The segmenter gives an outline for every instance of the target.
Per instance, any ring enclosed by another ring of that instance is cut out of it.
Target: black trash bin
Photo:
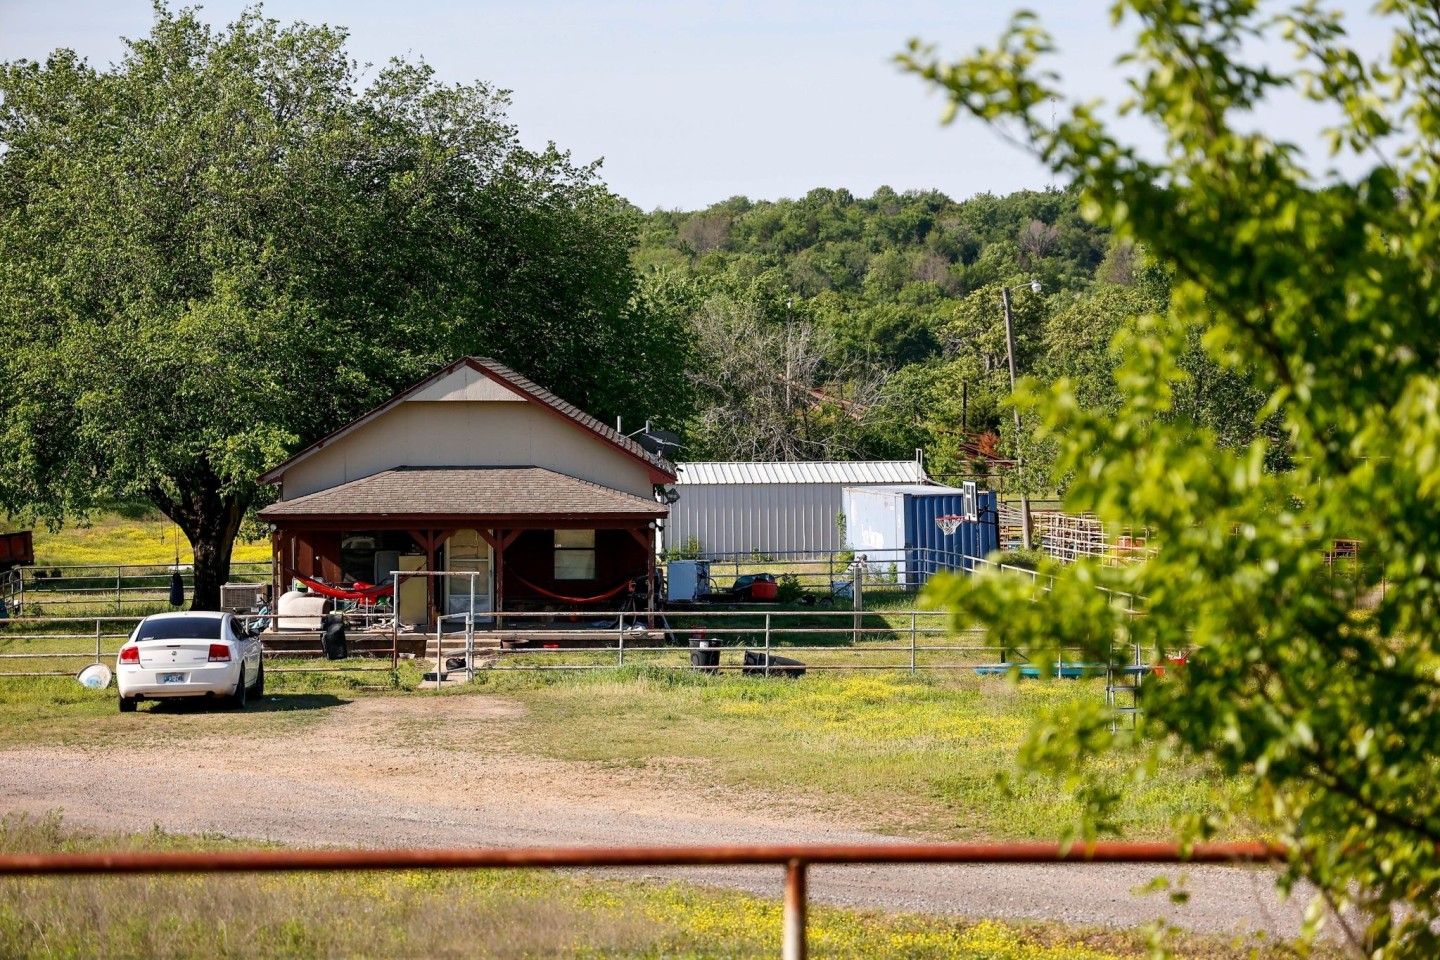
[[[327,614],[323,621],[323,631],[321,639],[321,644],[327,659],[332,660],[340,660],[348,657],[348,643],[345,630],[343,614]]]
[[[706,639],[691,639],[689,643],[691,650],[691,666],[708,673],[717,673],[720,660],[720,650],[717,642]]]
[[[748,675],[765,675],[768,659],[769,675],[796,678],[803,676],[806,671],[805,664],[798,660],[766,653],[762,651],[746,650],[741,671]]]

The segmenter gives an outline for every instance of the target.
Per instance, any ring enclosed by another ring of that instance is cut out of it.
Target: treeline
[[[1016,453],[1001,292],[1010,289],[1017,373],[1045,384],[1069,376],[1088,405],[1117,404],[1115,337],[1144,315],[1167,309],[1170,278],[1142,254],[1082,218],[1078,196],[1062,189],[955,200],[935,191],[898,193],[884,186],[865,199],[843,190],[815,189],[801,199],[753,202],[739,196],[697,212],[657,211],[642,216],[633,259],[650,316],[671,316],[668,336],[685,329],[685,383],[667,423],[683,433],[682,459],[797,459],[908,458],[922,448],[933,474],[983,473]],[[1242,376],[1222,371],[1206,358],[1197,331],[1185,378],[1176,383],[1177,413],[1193,417],[1233,443],[1250,439],[1260,401]],[[1046,451],[1034,447],[1026,458],[1043,461]],[[1044,487],[1039,469],[1031,486]]]

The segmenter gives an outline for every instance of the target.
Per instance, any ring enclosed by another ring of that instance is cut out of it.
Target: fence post
[[[444,667],[444,660],[442,643],[443,631],[443,618],[436,616],[436,657],[435,684],[437,695],[441,692]]]
[[[102,621],[97,617],[96,623],[95,650],[96,664],[100,663],[102,659]]]
[[[625,637],[623,612],[617,616],[618,630],[618,666],[623,667],[624,663],[624,641]]]
[[[771,648],[771,613],[767,612],[765,615],[764,638],[765,648],[765,663],[764,676],[770,676]]]
[[[119,616],[122,612],[122,582],[121,578],[122,570],[121,566],[117,565],[116,582],[116,615]]]
[[[475,647],[474,624],[473,601],[471,609],[466,615],[466,677],[467,683],[473,683],[475,676]]]
[[[465,623],[466,629],[466,677],[467,683],[473,683],[475,671],[475,650],[474,621],[476,586],[477,573],[473,569],[470,573],[470,594]]]
[[[390,581],[392,585],[391,600],[391,632],[392,636],[391,657],[392,683],[398,687],[398,670],[399,656],[398,639],[399,631],[398,610],[401,582],[401,571],[391,571]],[[278,634],[278,596],[276,602],[276,618],[271,622]]]
[[[852,579],[853,637],[852,642],[857,645],[861,642],[861,631],[863,615],[863,586],[864,566],[858,562],[851,567]]]
[[[787,862],[786,869],[782,934],[782,960],[807,960],[806,918],[807,904],[806,863],[797,859]]]
[[[917,613],[912,610],[910,617],[910,672],[913,674],[916,670],[916,651]]]

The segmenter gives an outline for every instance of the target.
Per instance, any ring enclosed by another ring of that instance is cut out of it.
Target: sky
[[[1035,160],[974,120],[940,127],[943,99],[891,62],[913,36],[955,58],[999,37],[1013,9],[1022,5],[1039,13],[1061,50],[1053,65],[1064,78],[1067,98],[1119,100],[1124,94],[1122,77],[1113,66],[1130,37],[1110,27],[1109,0],[876,0],[733,0],[729,2],[647,2],[636,0],[272,0],[262,8],[267,16],[347,27],[350,54],[361,63],[383,64],[393,56],[426,60],[446,82],[485,82],[512,91],[511,119],[530,148],[552,141],[580,162],[603,160],[601,175],[612,190],[644,209],[698,209],[740,194],[754,200],[801,196],[815,187],[844,188],[865,197],[884,184],[900,191],[938,189],[956,198],[1059,185]],[[99,67],[123,55],[122,36],[143,37],[153,21],[151,0],[0,0],[0,60],[42,59],[56,47],[70,47]],[[1325,117],[1316,110],[1292,102],[1257,119],[1273,136],[1313,146]],[[1344,0],[1361,48],[1377,46],[1381,36],[1359,0]],[[215,24],[229,23],[246,4],[241,0],[203,2],[202,17]],[[1151,130],[1132,124],[1125,132],[1141,145],[1157,143]]]

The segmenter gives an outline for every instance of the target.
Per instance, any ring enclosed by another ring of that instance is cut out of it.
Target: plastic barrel
[[[701,668],[706,672],[713,673],[717,672],[720,660],[720,649],[716,646],[712,646],[712,641],[701,639],[691,639],[689,643],[691,651],[690,660],[692,667]]]

